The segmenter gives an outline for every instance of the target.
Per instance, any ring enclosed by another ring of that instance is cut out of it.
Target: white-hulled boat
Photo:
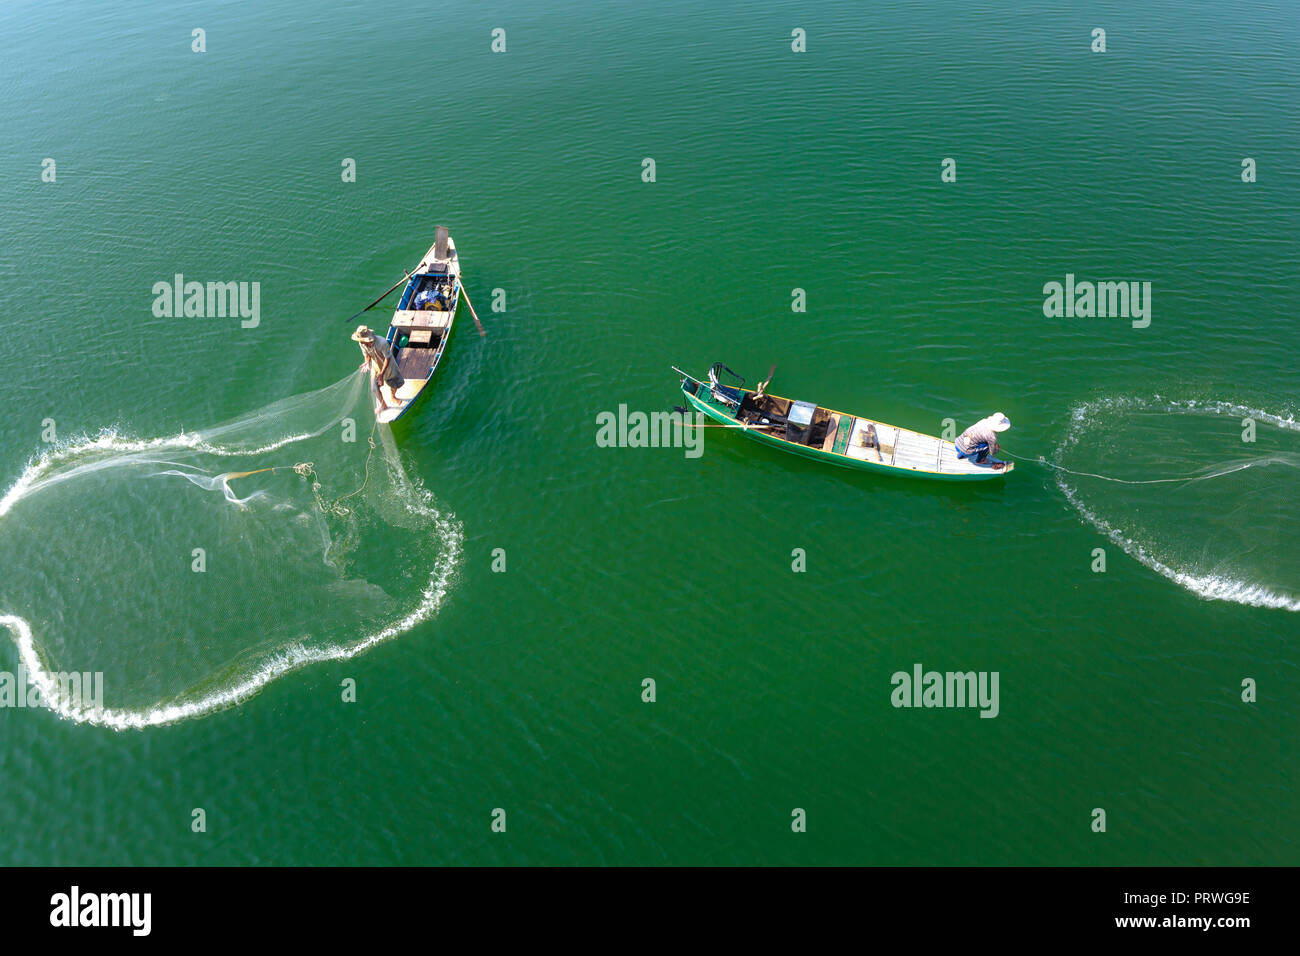
[[[404,415],[430,383],[450,337],[460,296],[460,267],[456,249],[447,227],[436,226],[434,244],[412,272],[391,321],[387,336],[404,382],[395,392],[388,385],[378,386],[372,369],[370,379],[376,418],[380,423],[391,423]]]

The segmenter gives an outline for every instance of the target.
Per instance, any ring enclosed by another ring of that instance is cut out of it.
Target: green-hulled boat
[[[940,480],[977,481],[1003,477],[1014,469],[1014,463],[993,461],[980,465],[967,458],[959,458],[953,442],[869,419],[765,393],[766,382],[753,389],[745,389],[743,378],[719,363],[710,368],[708,381],[699,380],[673,366],[681,378],[681,388],[690,406],[722,425],[735,428],[751,438],[780,449],[838,466]],[[725,372],[739,380],[737,385],[722,384],[719,379]]]

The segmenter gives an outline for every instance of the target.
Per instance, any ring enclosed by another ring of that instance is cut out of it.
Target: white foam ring
[[[349,659],[410,630],[437,614],[452,584],[461,553],[462,531],[454,516],[445,516],[432,507],[429,492],[413,488],[398,465],[396,471],[408,508],[433,522],[443,546],[435,567],[414,608],[382,629],[345,643],[311,648],[298,641],[280,650],[235,683],[191,701],[158,704],[139,709],[123,709],[82,705],[67,694],[67,685],[56,677],[40,654],[29,621],[12,614],[0,614],[0,625],[10,629],[29,681],[37,687],[42,704],[67,720],[122,730],[159,726],[209,714],[244,702],[275,679],[314,663]],[[40,479],[55,465],[90,452],[143,452],[179,448],[222,456],[262,454],[324,433],[331,423],[314,432],[298,434],[252,449],[233,449],[209,442],[199,434],[144,440],[124,438],[110,428],[96,436],[63,441],[33,460],[0,500],[0,518],[9,512],[18,501],[52,484],[76,475],[80,469]],[[158,459],[158,464],[175,464]]]
[[[1055,471],[1056,481],[1066,498],[1087,521],[1130,556],[1145,566],[1204,599],[1228,601],[1250,606],[1300,612],[1300,598],[1282,594],[1261,585],[1222,575],[1196,574],[1176,568],[1158,558],[1136,541],[1098,515],[1084,503],[1077,489],[1068,484],[1066,472]],[[1082,404],[1073,409],[1070,426],[1056,453],[1056,460],[1061,461],[1066,450],[1077,442],[1091,416],[1098,411],[1129,408],[1162,410],[1174,413],[1197,413],[1220,414],[1266,422],[1282,429],[1300,431],[1300,424],[1293,415],[1283,416],[1228,402],[1173,401],[1157,395],[1149,400],[1134,398],[1108,398]]]

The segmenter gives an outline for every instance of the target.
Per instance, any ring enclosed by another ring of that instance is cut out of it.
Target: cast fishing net
[[[315,661],[350,657],[435,615],[450,585],[460,553],[460,525],[437,509],[432,495],[409,478],[386,428],[375,428],[363,371],[326,388],[283,400],[235,422],[166,438],[133,438],[114,431],[61,444],[36,457],[0,501],[0,621],[14,637],[14,652],[2,658],[38,688],[44,703],[65,717],[119,728],[142,727],[197,716],[243,700],[277,677]],[[73,696],[57,678],[66,672],[102,673],[102,701]]]
[[[1293,505],[1300,496],[1300,427],[1293,417],[1228,402],[1177,401],[1154,397],[1098,400],[1078,406],[1053,463],[1059,488],[1084,519],[1131,557],[1202,598],[1300,612],[1300,551],[1293,545],[1300,535],[1300,516]]]

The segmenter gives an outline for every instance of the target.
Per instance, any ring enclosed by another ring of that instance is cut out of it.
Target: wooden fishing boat
[[[450,337],[461,292],[459,262],[456,249],[447,227],[436,226],[434,244],[411,273],[393,316],[386,336],[391,346],[404,383],[394,392],[385,386],[382,395],[372,368],[370,383],[376,418],[380,423],[391,423],[406,413],[430,383]]]
[[[707,383],[674,368],[681,377],[681,388],[690,406],[722,425],[729,426],[758,441],[803,456],[839,466],[942,480],[978,481],[1001,477],[1015,469],[1012,462],[978,465],[968,459],[959,459],[953,442],[873,420],[765,393],[765,382],[756,389],[745,389],[741,377],[737,386],[720,384],[720,374],[731,371],[720,364],[711,367]]]

